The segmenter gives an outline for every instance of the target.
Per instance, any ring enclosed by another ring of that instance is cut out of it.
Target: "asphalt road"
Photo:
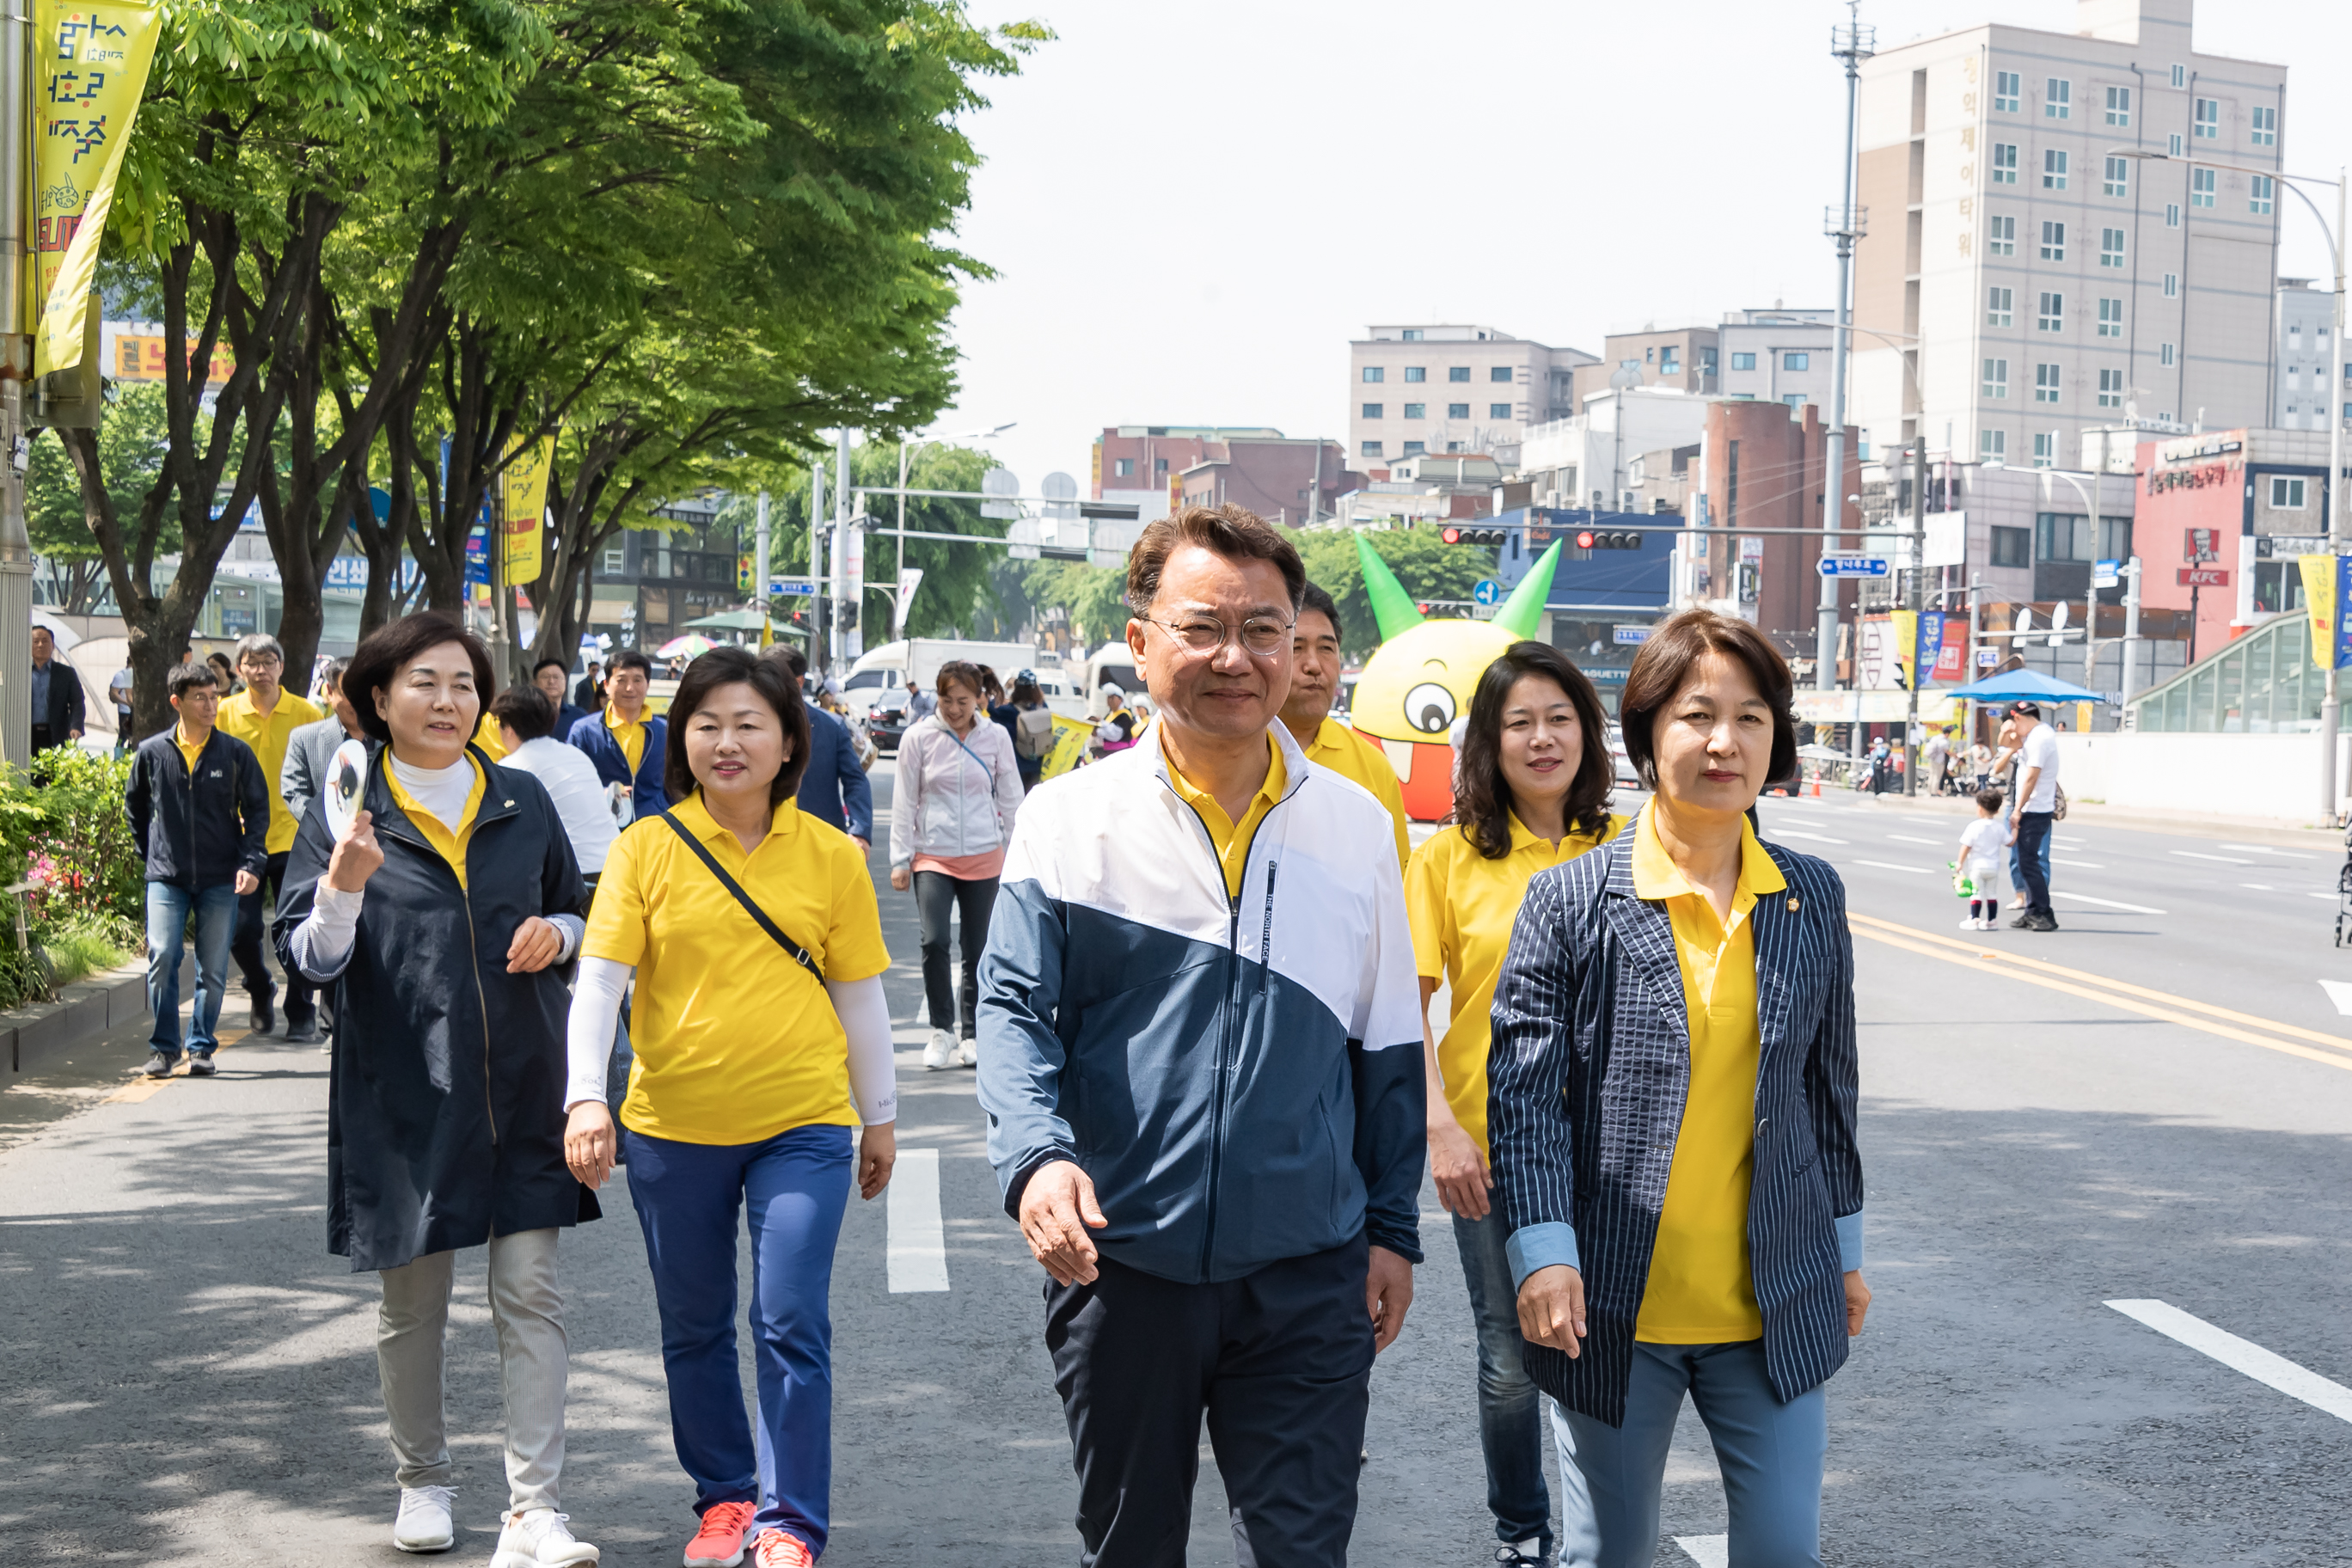
[[[2352,1481],[2352,1426],[2103,1304],[2156,1300],[2324,1377],[2352,1384],[2352,1331],[2338,1306],[2352,1238],[2346,1133],[2352,1125],[2352,1027],[2320,981],[2352,977],[2352,958],[2330,947],[2335,862],[2140,831],[2060,828],[2060,933],[1961,933],[1945,868],[1963,818],[1933,807],[1851,799],[1767,805],[1766,834],[1840,867],[1856,915],[1874,1314],[1831,1395],[1830,1563],[2341,1563]],[[324,1057],[281,1042],[226,1047],[220,1079],[116,1091],[144,1053],[134,1029],[0,1097],[0,1563],[404,1561],[387,1543],[394,1490],[372,1361],[374,1283],[323,1252]],[[1067,1440],[1039,1335],[1041,1279],[994,1195],[969,1072],[925,1073],[912,900],[881,891],[900,1046],[902,1153],[936,1150],[946,1290],[890,1291],[893,1223],[904,1284],[927,1251],[919,1204],[851,1203],[835,1274],[835,1526],[827,1563],[980,1568],[1075,1560]],[[692,1496],[670,1450],[653,1305],[625,1184],[614,1186],[604,1219],[567,1237],[562,1258],[573,1358],[565,1508],[613,1565],[675,1563]],[[1426,1265],[1405,1334],[1378,1366],[1356,1562],[1453,1567],[1491,1562],[1464,1292],[1444,1218],[1424,1193]],[[448,1384],[460,1485],[458,1563],[487,1560],[501,1503],[495,1363],[478,1252],[461,1262]],[[1703,1431],[1686,1415],[1670,1470],[1660,1563],[1712,1562],[1724,1511]],[[1191,1562],[1233,1562],[1213,1465],[1204,1464]]]

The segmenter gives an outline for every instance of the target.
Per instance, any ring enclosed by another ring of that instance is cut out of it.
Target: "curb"
[[[56,1001],[0,1011],[0,1054],[11,1074],[36,1070],[119,1028],[149,1016],[144,962],[133,962],[100,973],[61,989]]]

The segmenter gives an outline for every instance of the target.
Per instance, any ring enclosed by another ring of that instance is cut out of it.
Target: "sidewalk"
[[[2066,822],[2078,826],[2101,825],[2131,830],[2210,840],[2221,839],[2297,848],[2333,857],[2346,852],[2346,835],[2341,831],[2273,818],[2232,816],[2219,811],[2192,817],[2109,807],[2099,802],[2069,799]],[[1898,791],[1878,795],[1825,785],[1821,798],[1850,805],[1874,805],[1885,809],[1930,811],[1962,818],[1975,815],[1972,796],[1902,795]]]

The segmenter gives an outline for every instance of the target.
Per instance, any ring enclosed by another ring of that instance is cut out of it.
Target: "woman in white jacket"
[[[923,1059],[929,1069],[976,1065],[976,973],[1012,827],[1024,794],[1017,760],[1004,729],[988,720],[982,709],[983,679],[977,666],[961,660],[943,664],[936,675],[937,710],[906,730],[899,743],[891,812],[891,882],[894,889],[916,890],[925,984],[932,1029]],[[948,944],[950,907],[961,912],[961,991],[950,984]]]

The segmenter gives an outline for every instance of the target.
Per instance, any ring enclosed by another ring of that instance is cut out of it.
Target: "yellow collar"
[[[704,802],[701,791],[698,787],[686,799],[669,808],[697,838],[705,842],[714,842],[724,837],[740,851],[740,844],[727,828],[718,823]],[[795,799],[789,796],[773,809],[768,837],[761,840],[763,846],[772,839],[780,837],[787,840],[796,835],[800,817]]]
[[[632,727],[643,727],[646,718],[642,713],[639,719],[632,721],[620,718],[616,706],[607,703],[604,714],[604,721],[608,729],[616,731]]]
[[[1252,808],[1262,799],[1270,806],[1279,801],[1287,785],[1287,773],[1280,745],[1269,732],[1267,739],[1271,762],[1265,776],[1252,800]],[[1186,803],[1197,808],[1203,804],[1218,805],[1213,796],[1196,786],[1169,759],[1167,773],[1174,789]],[[1218,805],[1219,813],[1223,816],[1223,805]]]
[[[1664,900],[1697,891],[1669,858],[1655,830],[1654,807],[1645,805],[1641,814],[1632,851],[1631,868],[1636,895],[1646,900]],[[1750,826],[1742,821],[1741,869],[1734,897],[1734,908],[1746,908],[1763,893],[1785,889],[1785,878],[1758,841]]]

